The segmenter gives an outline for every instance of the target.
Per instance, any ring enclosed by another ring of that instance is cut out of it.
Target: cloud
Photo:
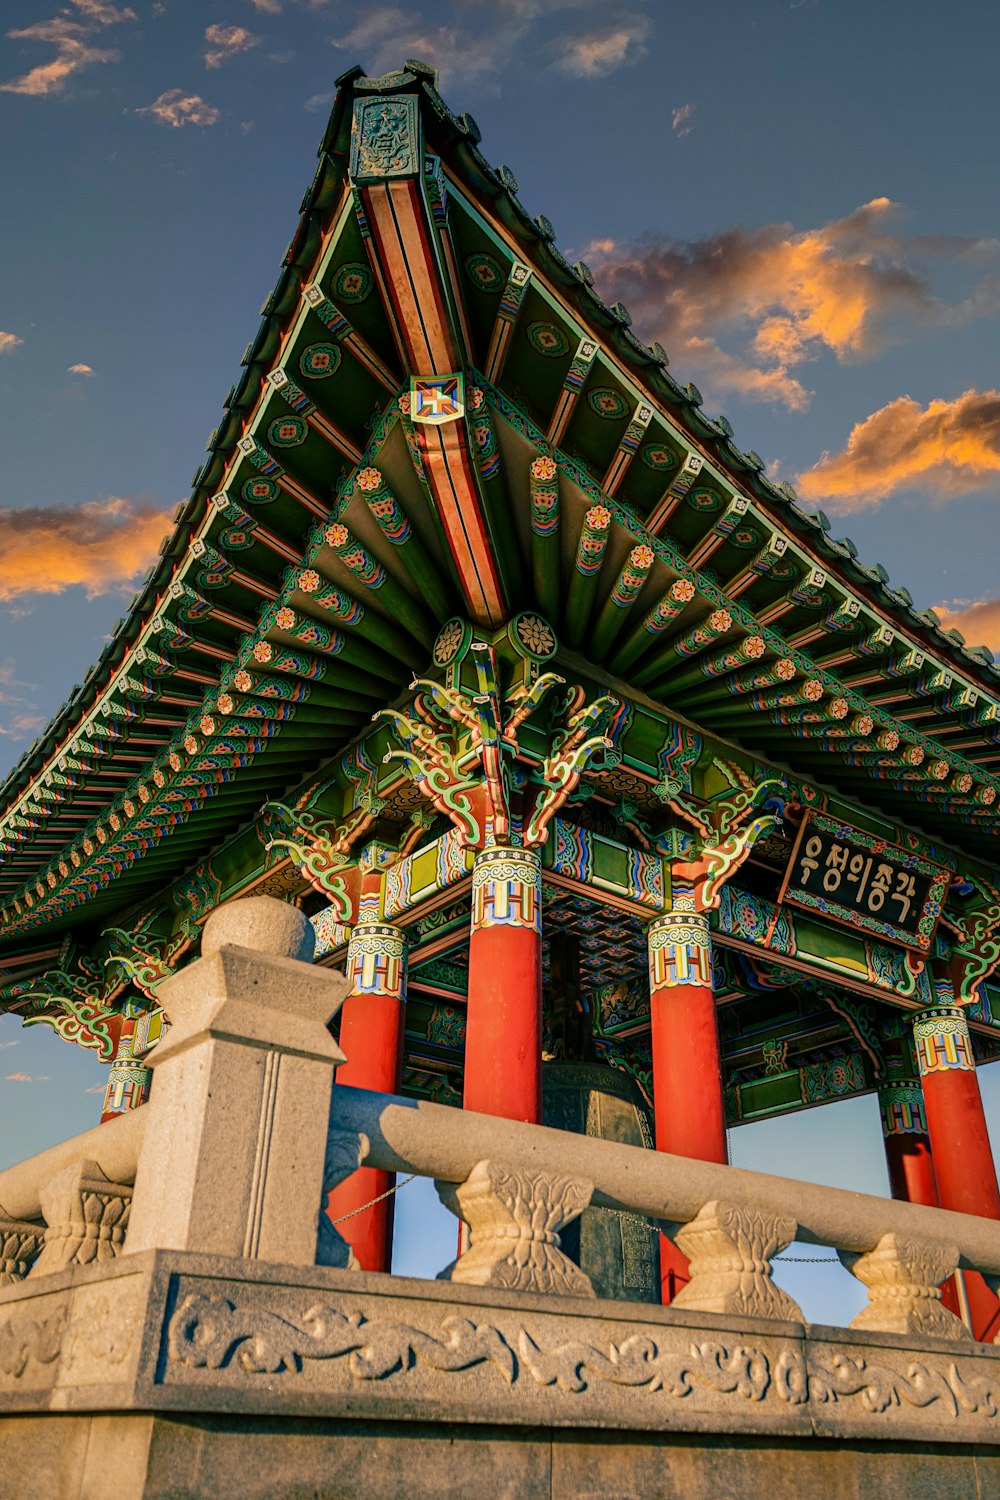
[[[23,345],[23,339],[10,332],[0,331],[0,354],[10,352],[15,348]]]
[[[40,21],[26,27],[10,29],[6,34],[10,40],[43,42],[55,47],[55,55],[49,62],[37,65],[26,73],[1,85],[0,91],[38,97],[60,93],[73,75],[92,65],[117,61],[121,54],[116,50],[94,45],[92,39],[101,28],[136,19],[135,12],[129,7],[119,8],[102,0],[72,0],[79,18],[74,20],[72,11],[67,10],[49,20]]]
[[[935,604],[934,608],[940,617],[943,629],[957,629],[971,646],[983,645],[995,654],[1000,652],[1000,597],[973,601],[959,599]]]
[[[1000,245],[964,237],[905,239],[898,230],[899,206],[880,196],[844,217],[801,232],[784,223],[750,229],[735,227],[692,241],[650,234],[634,242],[600,241],[585,252],[604,296],[628,305],[643,336],[661,341],[686,378],[705,379],[716,389],[802,411],[812,398],[800,377],[801,366],[827,352],[843,363],[868,359],[907,336],[916,324],[956,324],[1000,309],[1000,282],[995,275],[981,278],[970,297],[948,305],[932,294],[927,264],[960,262],[975,270],[1000,262]]]
[[[304,111],[311,113],[315,113],[327,107],[331,104],[333,96],[331,92],[322,92],[310,96],[305,102],[303,106]]]
[[[163,91],[150,105],[136,109],[136,114],[148,114],[161,125],[174,128],[181,128],[186,125],[209,126],[216,124],[220,116],[220,110],[197,95],[185,95],[181,88]]]
[[[117,24],[125,21],[137,19],[135,11],[129,7],[119,8],[103,0],[71,0],[77,9],[83,16],[101,26]]]
[[[273,15],[281,12],[281,5],[280,0],[251,0],[251,3],[257,11]]]
[[[76,363],[68,367],[68,373],[86,376],[94,375],[94,371],[92,367],[85,363]]]
[[[107,1087],[104,1083],[90,1086],[84,1090],[84,1093],[88,1095],[104,1095],[107,1091]]]
[[[694,111],[694,104],[686,103],[673,109],[671,115],[671,123],[674,134],[680,138],[690,135],[692,127],[689,122],[693,119]]]
[[[818,463],[795,478],[796,489],[802,498],[826,503],[844,512],[869,507],[901,490],[920,489],[940,499],[984,489],[1000,477],[1000,390],[977,392],[970,389],[952,401],[932,400],[924,407],[906,395],[887,404],[854,426],[842,451],[824,455]]]
[[[604,76],[620,68],[637,62],[646,55],[647,49],[645,45],[652,28],[648,16],[633,16],[604,29],[574,37],[565,36],[558,39],[555,45],[556,56],[552,65],[556,70],[577,78],[586,79]]]
[[[0,509],[0,602],[33,593],[58,593],[71,586],[83,586],[91,597],[109,592],[138,578],[156,558],[160,542],[171,526],[171,511],[127,498],[112,497],[65,508]]]
[[[428,17],[418,10],[391,4],[372,5],[363,10],[350,30],[332,39],[334,47],[364,57],[369,73],[376,74],[399,68],[406,57],[421,58],[439,69],[446,85],[488,79],[498,74],[528,46],[548,57],[553,68],[579,78],[599,77],[641,58],[652,23],[641,11],[642,0],[638,0],[623,17],[613,23],[535,43],[538,30],[558,12],[596,10],[601,0],[489,0],[489,4],[470,4],[468,0],[454,0],[450,6],[436,4]],[[319,9],[325,0],[310,0]]]
[[[6,1076],[6,1081],[12,1082],[23,1083],[45,1082],[50,1080],[48,1075],[32,1075],[22,1072],[16,1072]]]
[[[0,1050],[4,1050],[18,1046],[20,1044],[18,1039],[11,1040],[0,1042]]]
[[[218,69],[226,59],[258,47],[261,39],[242,26],[211,24],[205,29],[205,39],[210,45],[205,54],[205,64],[207,68]]]

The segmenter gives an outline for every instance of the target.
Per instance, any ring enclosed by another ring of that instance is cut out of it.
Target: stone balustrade
[[[327,1030],[347,988],[341,976],[310,966],[312,929],[294,907],[257,897],[219,909],[205,927],[202,958],[162,987],[172,1029],[150,1058],[156,1081],[150,1105],[0,1173],[0,1284],[148,1250],[190,1251],[293,1265],[356,1268],[350,1251],[321,1209],[331,1189],[362,1165],[434,1178],[442,1202],[471,1229],[467,1250],[439,1276],[455,1284],[593,1298],[587,1275],[561,1252],[559,1233],[591,1204],[659,1221],[690,1260],[691,1278],[672,1306],[686,1310],[803,1322],[801,1310],[772,1280],[771,1260],[795,1239],[833,1248],[869,1293],[852,1328],[968,1341],[968,1331],[941,1303],[939,1287],[959,1266],[973,1268],[1000,1284],[1000,1226],[991,1221],[667,1155],[467,1111],[334,1085],[335,1068],[344,1057]]]
[[[866,1286],[870,1300],[851,1326],[863,1329],[969,1339],[965,1326],[941,1305],[939,1285],[959,1267],[980,1270],[994,1284],[1000,1281],[1000,1225],[992,1221],[568,1134],[560,1131],[354,1089],[334,1087],[330,1134],[344,1160],[359,1159],[372,1167],[436,1178],[441,1201],[472,1227],[470,1249],[442,1274],[442,1278],[478,1285],[593,1296],[588,1280],[559,1250],[559,1231],[591,1204],[658,1220],[691,1260],[691,1279],[671,1306],[695,1310],[802,1321],[800,1308],[772,1281],[770,1260],[795,1240],[836,1249],[844,1266]]]
[[[0,1492],[83,1500],[221,1494],[236,1472],[255,1495],[434,1495],[483,1491],[497,1495],[719,1493],[874,1493],[886,1476],[868,1460],[898,1457],[893,1484],[918,1482],[922,1493],[993,1493],[1000,1481],[1000,1349],[975,1342],[941,1302],[939,1284],[961,1265],[1000,1283],[1000,1224],[985,1220],[819,1187],[335,1084],[341,1053],[327,1029],[347,989],[343,977],[311,965],[311,927],[294,908],[257,897],[216,911],[203,931],[202,958],[161,987],[172,1029],[150,1058],[156,1076],[149,1104],[0,1174]],[[330,1190],[363,1165],[433,1177],[443,1203],[470,1228],[461,1255],[432,1282],[360,1272],[324,1209]],[[597,1300],[586,1274],[564,1254],[559,1235],[590,1203],[657,1221],[690,1259],[691,1279],[669,1307]],[[771,1260],[795,1238],[831,1247],[868,1290],[868,1303],[848,1330],[810,1324],[772,1277]],[[435,1455],[447,1449],[448,1489]]]

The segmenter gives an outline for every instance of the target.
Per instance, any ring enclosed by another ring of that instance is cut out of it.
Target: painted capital
[[[541,934],[541,858],[537,850],[503,846],[495,846],[476,854],[473,870],[472,895],[472,929],[500,926],[525,929]]]
[[[712,987],[711,945],[708,915],[702,912],[675,910],[666,913],[651,923],[647,933],[650,987],[653,991],[681,986]]]
[[[878,1090],[878,1097],[883,1133],[886,1138],[897,1135],[926,1135],[927,1127],[924,1112],[923,1092],[919,1080],[896,1078],[881,1085]]]
[[[930,1009],[917,1013],[913,1019],[915,1052],[921,1078],[936,1073],[955,1071],[975,1071],[975,1063],[966,1014],[961,1007],[949,1006]]]
[[[359,924],[353,929],[348,946],[346,972],[352,994],[384,995],[400,1001],[404,1000],[407,965],[407,940],[401,929],[389,923],[372,922]]]

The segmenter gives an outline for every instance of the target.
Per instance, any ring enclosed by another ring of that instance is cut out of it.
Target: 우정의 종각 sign
[[[778,900],[822,914],[830,919],[925,953],[929,951],[951,877],[950,871],[909,850],[822,813],[806,812]]]

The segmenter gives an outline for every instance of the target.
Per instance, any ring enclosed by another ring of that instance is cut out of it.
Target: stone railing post
[[[252,897],[223,906],[209,918],[202,935],[202,958],[163,983],[158,996],[172,1024],[169,1033],[148,1058],[156,1076],[137,1171],[127,1252],[167,1248],[312,1266],[317,1261],[333,1071],[344,1056],[326,1028],[347,994],[344,976],[311,966],[314,930],[296,908],[268,897]],[[332,1264],[331,1231],[323,1236],[323,1261]]]
[[[481,1160],[462,1184],[435,1183],[442,1203],[471,1228],[470,1248],[440,1274],[439,1279],[466,1284],[594,1298],[595,1294],[589,1277],[560,1250],[559,1230],[579,1216],[590,1202],[594,1185],[579,1178],[539,1170],[530,1172],[508,1169],[498,1162]]]
[[[672,1306],[694,1310],[755,1316],[804,1322],[803,1313],[791,1297],[772,1282],[771,1258],[794,1240],[798,1225],[793,1218],[716,1201],[705,1204],[696,1217],[676,1231],[673,1241],[690,1260],[690,1280],[673,1299]]]
[[[22,1280],[27,1276],[40,1254],[44,1242],[45,1230],[43,1225],[9,1218],[0,1208],[0,1287]]]
[[[72,1266],[113,1259],[122,1253],[130,1215],[133,1189],[131,1185],[110,1183],[95,1161],[84,1160],[64,1168],[42,1182],[39,1191],[42,1213],[45,1220],[44,1245],[32,1269],[33,1276],[45,1275]]]
[[[968,1340],[972,1337],[961,1321],[942,1304],[940,1284],[958,1268],[959,1252],[956,1245],[887,1232],[872,1250],[861,1254],[838,1251],[840,1260],[868,1289],[869,1302],[849,1325],[854,1329]]]

